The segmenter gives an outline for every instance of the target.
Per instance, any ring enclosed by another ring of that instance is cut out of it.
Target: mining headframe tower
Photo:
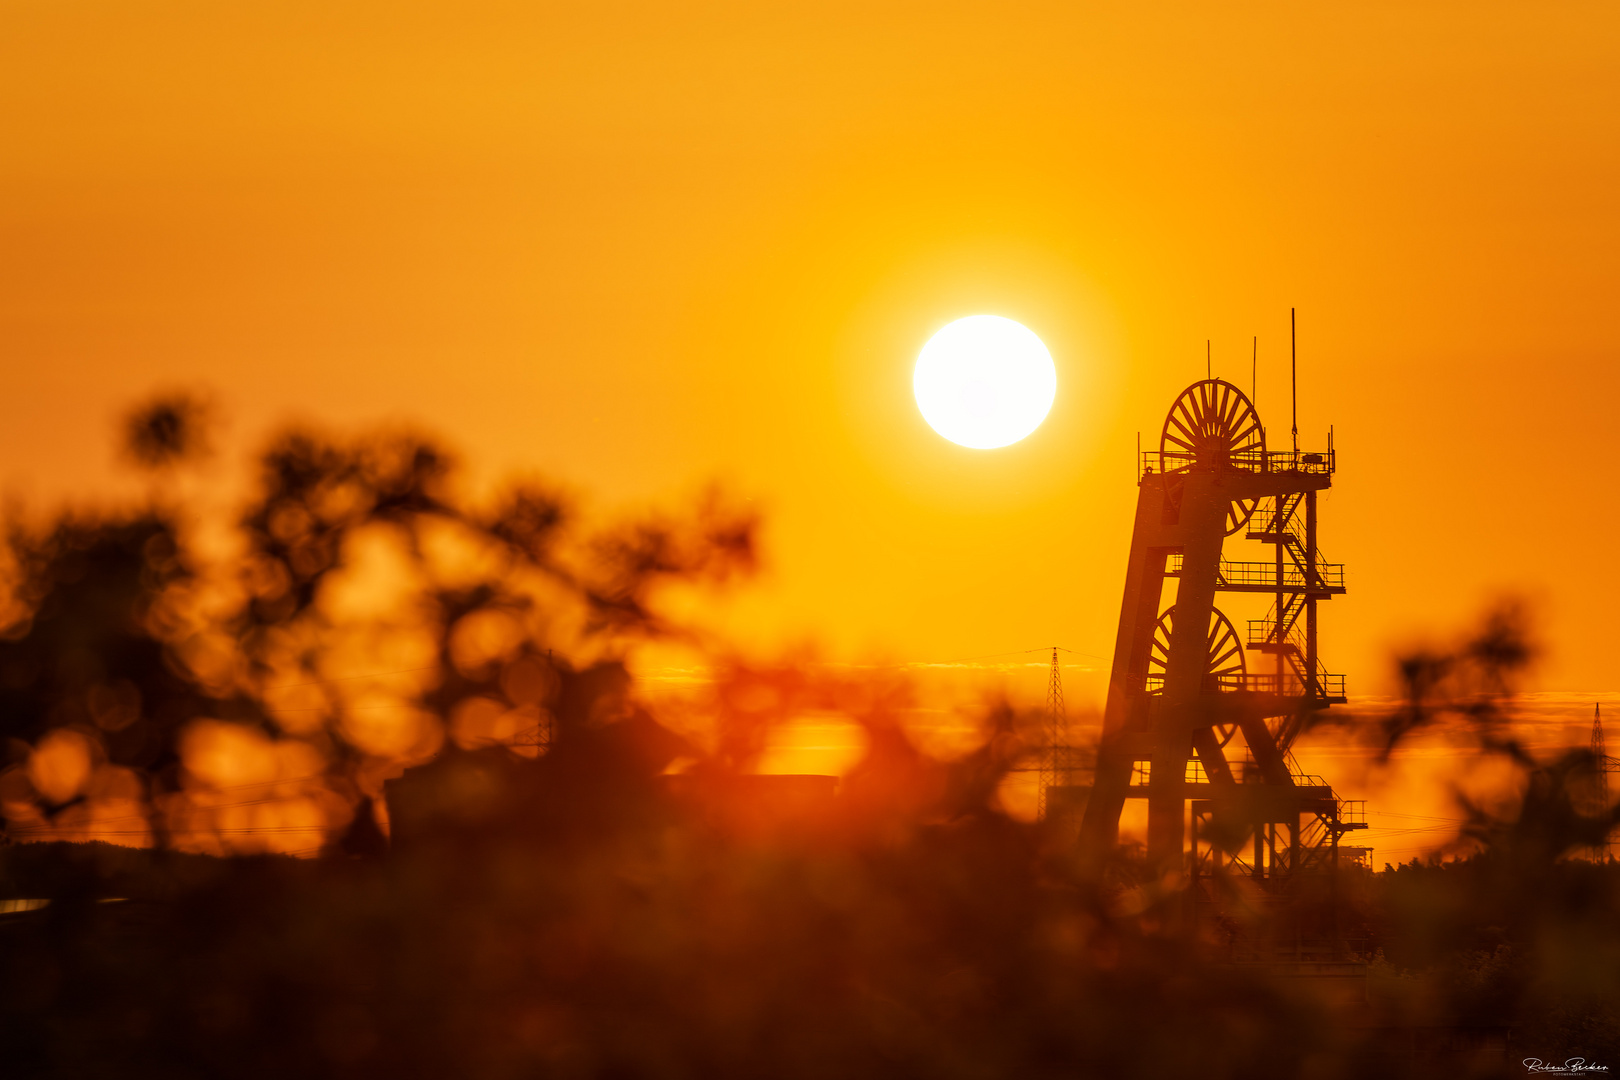
[[[1343,565],[1324,562],[1318,546],[1318,494],[1330,487],[1336,463],[1331,434],[1323,451],[1272,450],[1253,403],[1236,385],[1213,377],[1192,384],[1175,399],[1163,426],[1158,449],[1141,452],[1138,500],[1101,740],[1079,836],[1082,863],[1100,869],[1116,851],[1125,800],[1144,797],[1147,804],[1147,860],[1157,871],[1191,872],[1196,900],[1198,879],[1233,873],[1255,880],[1268,892],[1282,892],[1300,873],[1337,866],[1341,836],[1364,825],[1364,804],[1343,802],[1322,779],[1302,774],[1289,748],[1316,713],[1346,700],[1343,676],[1329,673],[1318,652],[1318,605],[1345,592]],[[1256,593],[1273,599],[1266,617],[1248,621],[1245,635],[1215,606],[1218,595]],[[1228,561],[1224,547],[1231,538],[1261,545],[1254,561]],[[1174,600],[1163,606],[1172,579]]]

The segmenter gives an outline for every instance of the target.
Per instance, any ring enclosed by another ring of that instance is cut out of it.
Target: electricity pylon
[[[1046,732],[1041,754],[1039,776],[1039,813],[1043,820],[1048,817],[1051,788],[1072,782],[1068,774],[1067,749],[1067,722],[1058,657],[1058,648],[1053,646],[1046,698]]]
[[[1611,772],[1620,772],[1620,758],[1613,758],[1607,755],[1601,719],[1601,704],[1596,702],[1594,709],[1594,717],[1591,735],[1591,750],[1596,771],[1592,808],[1595,816],[1607,815],[1610,810],[1610,800],[1608,776]],[[1612,832],[1599,844],[1593,847],[1593,856],[1596,861],[1605,861],[1613,856]]]

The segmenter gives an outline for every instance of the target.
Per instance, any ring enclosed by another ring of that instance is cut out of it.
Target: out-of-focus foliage
[[[1040,832],[987,806],[1009,744],[994,737],[983,752],[952,764],[929,759],[898,729],[889,692],[786,672],[733,670],[723,683],[731,724],[747,729],[798,703],[837,705],[869,731],[869,751],[838,799],[796,798],[796,780],[748,775],[749,735],[721,739],[730,750],[704,754],[623,700],[621,679],[574,674],[574,700],[548,753],[528,760],[499,747],[451,756],[402,780],[422,818],[396,820],[395,847],[385,860],[234,860],[213,876],[155,859],[145,902],[139,878],[116,882],[127,902],[104,906],[66,889],[3,963],[6,1050],[21,1070],[61,1076],[115,1065],[120,1075],[527,1076],[1251,1076],[1262,1070],[1352,1075],[1333,1063],[1342,1046],[1322,1005],[1269,982],[1262,973],[1221,966],[1148,929],[1144,918],[1112,916],[1040,849]],[[676,777],[664,772],[676,755],[698,755],[697,765]]]
[[[559,497],[534,484],[517,484],[478,502],[459,497],[452,458],[430,440],[402,431],[352,439],[293,429],[274,439],[259,458],[256,493],[234,524],[202,521],[171,497],[33,524],[13,517],[5,535],[0,640],[0,733],[8,742],[0,805],[13,839],[98,839],[212,852],[310,852],[356,828],[355,843],[376,843],[373,810],[386,779],[453,746],[543,742],[553,722],[561,673],[614,657],[639,636],[677,632],[660,621],[653,598],[663,581],[719,584],[753,566],[753,519],[711,496],[692,513],[587,530]],[[199,457],[208,445],[208,408],[194,399],[168,396],[134,411],[125,425],[125,457],[164,474]]]
[[[1383,750],[1386,754],[1417,731],[1448,723],[1461,728],[1489,751],[1507,754],[1523,765],[1532,761],[1514,736],[1512,705],[1518,682],[1539,652],[1532,639],[1527,610],[1521,602],[1506,599],[1487,612],[1479,631],[1454,648],[1415,650],[1398,658],[1396,666],[1403,697],[1403,705],[1383,722]]]
[[[1620,869],[1571,859],[1614,817],[1590,804],[1591,755],[1541,762],[1512,739],[1512,680],[1531,654],[1511,618],[1496,619],[1468,646],[1402,661],[1410,698],[1377,737],[1388,752],[1425,727],[1459,723],[1521,772],[1526,794],[1507,812],[1471,808],[1472,859],[1345,875],[1338,896],[1302,887],[1296,899],[1372,961],[1365,999],[1336,999],[1264,965],[1239,965],[1183,919],[1184,884],[1121,858],[1102,882],[1083,877],[1059,830],[1007,817],[996,792],[1031,749],[1010,709],[989,711],[980,749],[949,761],[926,754],[906,731],[904,682],[793,664],[760,667],[709,643],[714,677],[693,716],[639,696],[622,658],[636,640],[695,636],[658,613],[662,584],[720,585],[753,565],[752,521],[710,498],[690,513],[591,532],[546,488],[520,485],[477,504],[458,496],[453,462],[427,439],[396,433],[357,441],[292,431],[261,456],[259,487],[225,550],[207,550],[180,508],[157,506],[11,529],[0,681],[10,759],[0,790],[12,837],[59,841],[0,847],[0,896],[51,898],[45,909],[0,917],[0,1067],[6,1076],[661,1077],[1306,1077],[1523,1075],[1518,1058],[1620,1060]],[[865,755],[841,780],[756,775],[776,724],[832,713],[860,726]],[[91,837],[152,849],[61,842]]]
[[[161,470],[196,461],[212,451],[210,432],[213,410],[204,397],[184,393],[159,396],[132,410],[124,420],[124,453],[131,462],[145,469]]]
[[[1516,686],[1536,655],[1523,605],[1509,602],[1489,611],[1480,630],[1454,648],[1420,651],[1397,660],[1405,700],[1382,726],[1380,747],[1385,757],[1422,731],[1442,730],[1475,746],[1483,756],[1510,763],[1518,795],[1496,811],[1456,795],[1467,820],[1457,844],[1467,852],[1454,859],[1386,868],[1357,898],[1358,935],[1379,958],[1370,987],[1374,1004],[1414,1025],[1442,1032],[1499,1033],[1516,1073],[1524,1056],[1558,1064],[1575,1057],[1614,1068],[1620,1060],[1620,866],[1603,855],[1602,841],[1620,825],[1620,809],[1599,799],[1602,763],[1586,748],[1572,748],[1549,758],[1538,757],[1519,738],[1514,701]]]

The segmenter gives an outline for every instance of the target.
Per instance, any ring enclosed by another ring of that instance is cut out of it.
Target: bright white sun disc
[[[992,315],[977,315],[958,319],[938,331],[921,350],[914,372],[914,394],[923,417],[936,432],[956,444],[977,449],[991,449],[1013,444],[1031,434],[1047,416],[1056,394],[1056,369],[1049,351],[1034,333],[1014,320]]]

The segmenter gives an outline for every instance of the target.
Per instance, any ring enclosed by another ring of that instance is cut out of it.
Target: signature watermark
[[[1571,1058],[1562,1063],[1547,1062],[1538,1058],[1525,1058],[1523,1063],[1529,1074],[1562,1075],[1606,1074],[1610,1071],[1608,1066],[1589,1063],[1584,1058]]]

